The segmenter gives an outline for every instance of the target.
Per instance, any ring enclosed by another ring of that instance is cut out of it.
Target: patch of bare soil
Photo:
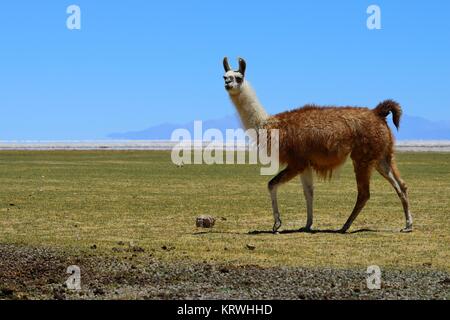
[[[157,261],[150,257],[142,249],[124,250],[123,256],[75,255],[53,249],[0,244],[0,299],[446,299],[450,298],[450,274],[429,269],[417,271],[385,270],[382,274],[382,287],[378,290],[367,290],[365,270],[312,269],[300,268],[263,268],[256,266],[244,266],[238,267],[229,265],[191,264],[184,262],[177,264]],[[69,265],[78,265],[81,271],[81,290],[70,290],[65,283],[69,276],[66,272]]]

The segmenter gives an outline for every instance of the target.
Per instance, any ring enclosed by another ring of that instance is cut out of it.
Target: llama
[[[350,227],[369,199],[370,195],[370,178],[374,167],[393,186],[401,201],[407,225],[400,231],[411,232],[413,219],[410,212],[406,185],[400,177],[394,157],[394,138],[386,120],[387,114],[392,113],[394,126],[398,129],[402,111],[400,105],[392,100],[383,101],[373,109],[358,107],[342,107],[307,105],[300,108],[270,116],[265,111],[245,77],[246,62],[239,57],[239,69],[235,71],[231,69],[226,56],[223,61],[225,88],[236,108],[245,129],[254,129],[279,130],[279,162],[285,166],[276,176],[269,181],[268,186],[271,198],[274,221],[273,232],[277,232],[281,225],[280,213],[278,208],[277,193],[278,187],[299,175],[305,197],[307,210],[307,225],[299,230],[310,232],[313,222],[313,172],[323,178],[331,178],[333,171],[342,165],[349,156],[352,160],[357,184],[357,196],[356,203],[349,218],[338,232],[345,233]]]

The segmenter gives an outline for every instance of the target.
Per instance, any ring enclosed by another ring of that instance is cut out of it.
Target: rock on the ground
[[[210,216],[200,216],[196,218],[196,226],[198,227],[207,228],[211,228],[214,226],[215,222],[216,219],[214,217]]]

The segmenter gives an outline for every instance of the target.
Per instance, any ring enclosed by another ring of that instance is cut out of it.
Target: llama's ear
[[[238,59],[239,63],[239,68],[238,72],[240,72],[244,77],[246,68],[246,63],[244,59],[240,58]]]
[[[227,57],[224,57],[223,62],[223,64],[225,72],[227,72],[231,70],[230,65],[229,65]]]

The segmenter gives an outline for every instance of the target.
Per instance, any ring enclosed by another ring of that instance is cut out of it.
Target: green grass
[[[407,235],[398,232],[405,224],[400,202],[391,186],[377,172],[373,175],[370,200],[353,225],[351,230],[367,228],[378,232],[362,232],[344,235],[325,233],[257,234],[247,234],[253,230],[271,230],[273,220],[266,186],[269,177],[259,175],[259,167],[252,165],[190,165],[179,168],[170,162],[170,152],[138,151],[4,151],[0,153],[0,242],[54,247],[100,254],[111,254],[118,241],[132,241],[158,259],[174,261],[181,260],[218,263],[331,267],[365,267],[374,263],[381,267],[450,269],[450,154],[424,153],[401,153],[397,155],[399,169],[408,185],[412,212],[415,220],[415,231]],[[316,181],[314,229],[339,229],[348,217],[356,199],[356,187],[351,165],[349,161],[343,168],[339,177],[330,182]],[[306,214],[305,203],[298,178],[280,188],[279,200],[283,223],[282,229],[297,229],[305,224]],[[214,229],[196,229],[195,218],[204,213],[218,218]],[[169,251],[160,249],[163,245],[176,247]],[[252,252],[246,248],[247,243],[257,247]],[[99,247],[96,251],[89,249],[94,243]]]

